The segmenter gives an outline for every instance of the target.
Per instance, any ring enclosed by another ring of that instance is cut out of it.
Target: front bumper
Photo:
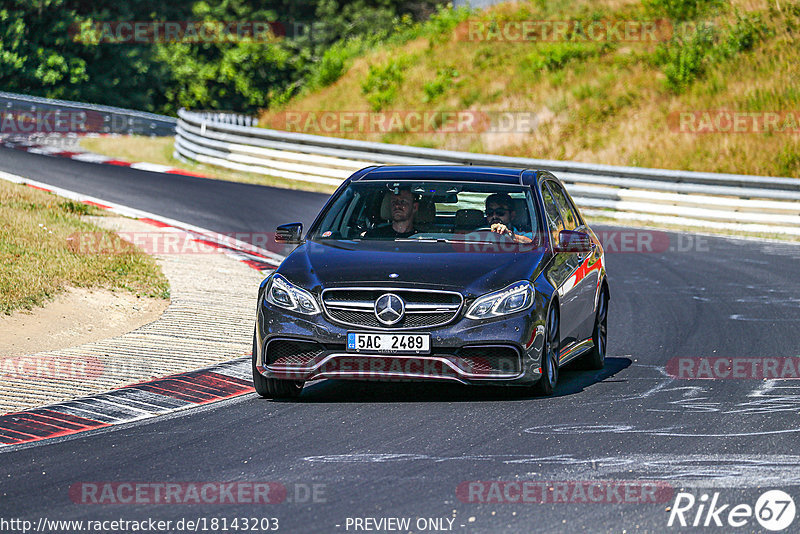
[[[429,354],[369,354],[349,352],[345,349],[347,332],[383,332],[387,331],[338,325],[323,314],[308,316],[290,313],[262,301],[259,305],[256,341],[255,369],[264,376],[277,379],[306,381],[325,378],[388,381],[444,381],[475,385],[531,385],[541,378],[541,356],[544,344],[544,325],[536,306],[519,314],[488,321],[478,321],[460,317],[450,324],[440,327],[405,331],[401,333],[431,333],[431,350]],[[317,346],[300,357],[284,356],[275,358],[278,343],[306,342],[308,347]]]

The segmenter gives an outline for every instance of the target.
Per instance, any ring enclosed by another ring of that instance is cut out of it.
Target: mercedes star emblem
[[[379,322],[385,325],[392,325],[397,323],[403,318],[405,311],[405,305],[403,300],[395,294],[391,293],[387,293],[380,296],[375,302],[374,306],[375,314]]]

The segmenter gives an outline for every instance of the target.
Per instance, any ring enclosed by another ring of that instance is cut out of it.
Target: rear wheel
[[[258,349],[255,330],[253,340],[252,363],[253,382],[256,393],[262,397],[276,399],[295,398],[299,396],[303,388],[303,381],[285,380],[276,379],[262,376],[256,368],[257,354]]]
[[[584,356],[583,360],[587,368],[598,370],[603,368],[605,360],[607,343],[607,328],[608,296],[606,290],[602,289],[598,302],[592,338],[594,345],[591,351]]]
[[[555,303],[553,304],[548,313],[548,317],[545,329],[546,335],[541,364],[542,376],[536,385],[535,389],[538,394],[543,395],[551,395],[556,387],[559,372],[558,361],[558,357],[560,348],[559,335],[559,318]]]

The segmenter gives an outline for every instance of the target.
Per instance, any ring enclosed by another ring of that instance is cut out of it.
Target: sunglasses
[[[511,210],[500,208],[496,209],[486,209],[485,214],[487,216],[491,216],[495,214],[501,217],[503,217],[507,215],[510,211]]]

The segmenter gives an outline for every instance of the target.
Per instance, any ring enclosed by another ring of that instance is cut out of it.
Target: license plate
[[[430,334],[390,334],[368,333],[355,333],[351,332],[347,334],[347,350],[353,352],[388,353],[388,354],[407,353],[417,354],[430,352]]]

